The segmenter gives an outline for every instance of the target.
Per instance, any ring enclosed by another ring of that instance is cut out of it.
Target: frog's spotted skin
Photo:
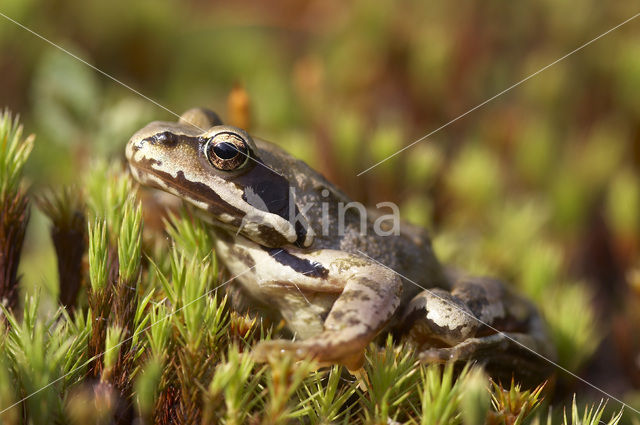
[[[507,331],[509,336],[548,357],[553,357],[553,350],[537,312],[529,302],[513,294],[495,280],[468,277],[442,269],[433,252],[429,238],[424,230],[402,223],[399,235],[383,236],[376,234],[372,221],[366,221],[366,232],[361,235],[359,211],[347,208],[343,229],[339,233],[338,203],[345,205],[351,200],[317,172],[274,145],[251,137],[242,130],[223,125],[213,112],[201,109],[186,111],[178,123],[153,122],[136,133],[128,143],[126,151],[133,175],[142,183],[176,195],[196,206],[203,218],[213,225],[216,253],[240,284],[243,292],[256,304],[284,318],[295,339],[263,342],[253,351],[257,359],[264,360],[285,350],[299,358],[313,357],[321,363],[343,363],[353,370],[362,364],[364,348],[381,332],[386,330],[416,346],[424,361],[462,360],[473,359],[491,365],[496,359],[503,369],[514,370],[526,364],[534,375],[543,375],[545,363],[495,330]],[[288,221],[292,216],[298,216],[298,223]],[[321,228],[323,216],[328,218]]]

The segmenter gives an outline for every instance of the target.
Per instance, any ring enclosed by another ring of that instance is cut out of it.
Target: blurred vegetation
[[[523,4],[494,1],[457,3],[326,1],[213,4],[203,1],[73,2],[69,1],[3,0],[1,11],[177,113],[196,105],[207,106],[260,137],[274,141],[317,168],[356,199],[372,204],[397,201],[405,218],[431,229],[438,254],[447,263],[508,280],[537,303],[546,316],[559,353],[559,364],[640,409],[640,96],[640,23],[630,23],[358,178],[358,173],[638,12],[632,2],[550,1]],[[200,299],[184,317],[175,308],[217,282],[218,269],[204,229],[180,216],[167,231],[178,244],[174,253],[156,243],[164,227],[159,218],[145,216],[146,233],[142,244],[133,183],[120,175],[124,144],[133,132],[151,120],[176,118],[0,16],[0,106],[21,114],[27,132],[38,135],[34,144],[5,121],[0,132],[4,231],[0,237],[19,259],[22,226],[31,214],[19,273],[3,265],[3,286],[20,289],[5,306],[25,300],[14,312],[0,346],[0,398],[6,407],[38,386],[83,365],[27,403],[28,421],[41,424],[49,411],[80,424],[97,415],[136,415],[147,421],[157,420],[158,406],[174,406],[174,414],[189,415],[203,399],[210,401],[204,417],[239,423],[254,417],[276,424],[304,416],[314,423],[345,421],[349,414],[373,423],[414,418],[445,396],[452,406],[463,406],[471,396],[485,418],[490,398],[464,390],[405,358],[369,359],[367,374],[399,383],[417,383],[410,399],[369,379],[365,389],[344,382],[339,370],[309,373],[309,365],[280,364],[266,370],[243,357],[243,345],[262,334],[249,319],[228,313],[224,294]],[[603,396],[558,372],[552,403],[570,407],[574,391],[580,407]],[[193,337],[192,313],[211,326],[203,341]],[[433,421],[474,423],[471,419],[443,409]],[[21,141],[23,156],[34,150],[26,163],[8,161]],[[144,344],[127,339],[149,323],[162,322],[141,335]],[[88,249],[89,270],[68,248]],[[5,423],[21,423],[22,409],[5,412]],[[496,400],[516,400],[493,390],[493,411],[499,418]],[[197,268],[185,258],[207,258],[209,268]],[[138,263],[140,249],[153,260],[152,266]],[[237,382],[248,382],[248,392],[237,389]],[[567,419],[576,424],[582,407]],[[284,375],[291,386],[278,387]],[[201,386],[180,385],[197,379]],[[134,414],[125,401],[135,400]],[[77,184],[65,194],[60,187]],[[193,278],[179,285],[184,273]],[[113,354],[92,358],[107,349]],[[89,400],[99,409],[85,409]],[[606,409],[619,410],[612,400]]]

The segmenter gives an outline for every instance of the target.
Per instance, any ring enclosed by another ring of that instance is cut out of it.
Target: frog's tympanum
[[[549,365],[541,356],[553,358],[554,350],[539,314],[530,302],[518,296],[497,280],[470,276],[444,268],[437,260],[426,231],[400,222],[397,233],[388,230],[362,208],[345,208],[351,200],[315,170],[271,143],[252,137],[243,130],[222,124],[215,113],[203,109],[191,109],[176,122],[153,122],[134,134],[127,146],[126,153],[133,174],[140,183],[171,193],[194,205],[202,218],[210,224],[215,238],[216,254],[229,270],[239,291],[261,309],[285,319],[293,340],[263,341],[253,352],[259,360],[285,351],[300,359],[314,357],[320,364],[341,363],[353,370],[362,366],[364,348],[380,334],[391,334],[415,347],[421,360],[431,362],[475,360],[509,379],[514,372],[523,378],[541,379],[547,374]]]

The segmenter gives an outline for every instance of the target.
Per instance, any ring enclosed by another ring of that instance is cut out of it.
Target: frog
[[[224,124],[217,114],[205,108],[187,110],[177,121],[154,121],[137,131],[126,144],[126,157],[133,177],[141,184],[176,196],[184,201],[207,225],[213,235],[215,254],[234,278],[233,287],[261,311],[284,320],[290,337],[260,341],[252,350],[258,362],[286,354],[298,360],[311,359],[322,365],[341,364],[354,371],[362,367],[367,346],[378,343],[387,336],[414,349],[419,360],[426,363],[475,362],[503,374],[517,373],[531,379],[547,376],[555,351],[543,318],[532,302],[517,294],[510,286],[495,278],[473,276],[454,268],[443,266],[436,256],[429,233],[423,228],[404,222],[382,225],[379,213],[361,208],[346,208],[354,203],[346,194],[305,162],[294,157],[277,145],[250,135],[243,129]]]

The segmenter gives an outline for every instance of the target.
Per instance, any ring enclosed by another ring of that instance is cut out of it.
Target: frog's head
[[[245,236],[262,245],[273,247],[294,243],[304,246],[310,245],[312,238],[302,226],[290,224],[290,208],[295,206],[289,202],[289,181],[264,163],[258,155],[258,149],[249,134],[239,128],[223,125],[217,116],[210,111],[195,109],[186,112],[178,122],[152,122],[133,135],[127,145],[126,154],[133,174],[140,183],[157,188],[175,195],[189,202],[205,212],[202,216],[208,221]]]

